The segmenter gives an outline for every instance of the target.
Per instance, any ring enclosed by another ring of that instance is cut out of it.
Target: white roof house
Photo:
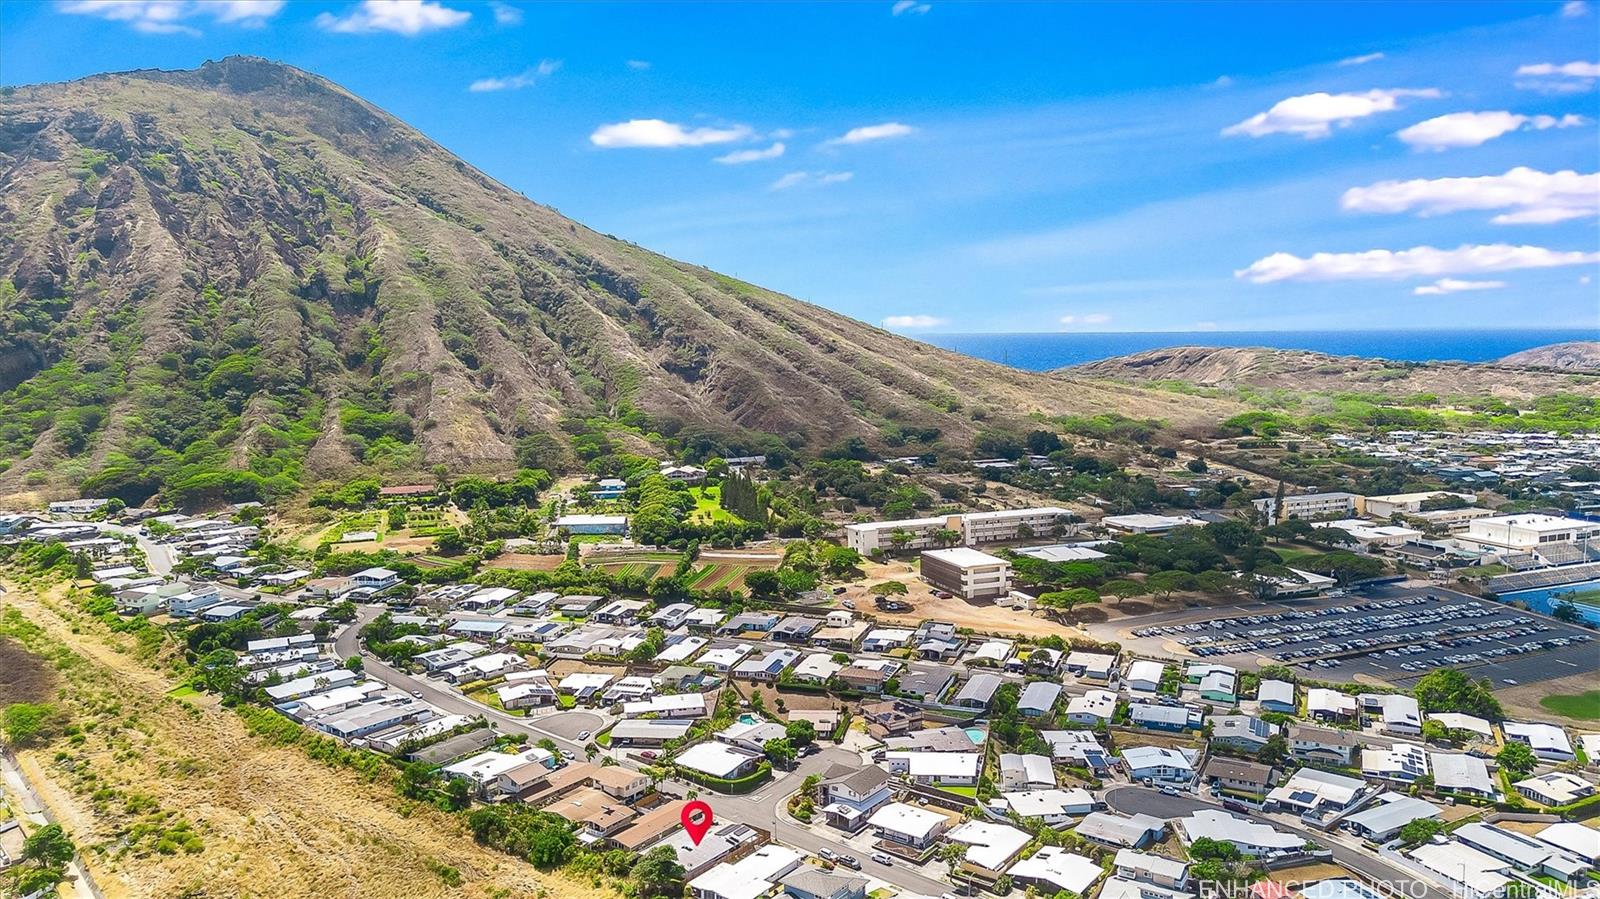
[[[1543,760],[1556,761],[1568,761],[1574,759],[1575,755],[1569,738],[1561,728],[1547,723],[1525,723],[1507,722],[1502,725],[1502,729],[1507,739],[1525,743],[1532,749],[1535,756]]]
[[[1204,838],[1233,843],[1244,855],[1256,857],[1280,855],[1298,851],[1304,846],[1306,839],[1295,834],[1282,832],[1268,825],[1237,817],[1224,811],[1212,809],[1200,809],[1177,822],[1188,843]]]
[[[1071,817],[1084,815],[1093,810],[1094,799],[1091,793],[1081,788],[1065,789],[1054,788],[1050,789],[1014,791],[1002,793],[1000,798],[1013,813],[1023,818],[1042,818],[1048,823],[1057,824]]]
[[[1089,890],[1103,872],[1099,865],[1090,859],[1058,847],[1046,846],[1029,858],[1015,864],[1009,872],[1014,880],[1027,882],[1032,885],[1047,884],[1047,892],[1066,891],[1075,895],[1087,895]]]
[[[904,774],[914,780],[931,780],[950,781],[975,780],[978,774],[982,755],[975,752],[942,752],[913,750],[887,752],[884,756],[885,762],[891,773]]]
[[[949,824],[949,818],[937,812],[902,802],[889,802],[877,809],[867,821],[870,826],[906,838],[905,841],[921,845],[939,833]]]
[[[965,860],[969,863],[991,871],[1003,871],[1032,839],[1031,834],[1010,826],[971,819],[946,834],[949,841],[966,844]]]
[[[1427,720],[1436,721],[1448,729],[1469,732],[1480,738],[1487,740],[1492,739],[1493,733],[1491,724],[1485,719],[1468,714],[1445,712],[1440,713],[1427,713]]]
[[[1165,668],[1162,663],[1150,660],[1135,660],[1126,671],[1125,682],[1130,690],[1142,692],[1155,692],[1159,687]]]
[[[1307,711],[1313,718],[1347,718],[1355,715],[1358,707],[1357,701],[1354,697],[1339,691],[1326,688],[1309,688],[1307,692]]]
[[[1104,690],[1088,690],[1084,695],[1075,697],[1069,701],[1066,712],[1069,720],[1078,723],[1092,724],[1110,720],[1114,715],[1118,701],[1117,694]]]
[[[1537,839],[1552,846],[1586,860],[1591,864],[1600,863],[1600,830],[1575,822],[1558,822],[1548,826],[1535,835]]]
[[[1347,808],[1367,784],[1358,779],[1310,768],[1301,768],[1268,794],[1268,801],[1304,811],[1315,811],[1323,808],[1340,809]]]
[[[1432,752],[1428,758],[1435,784],[1439,789],[1466,792],[1485,797],[1492,797],[1496,792],[1496,785],[1488,770],[1485,760],[1476,756],[1460,753],[1448,753]]]
[[[769,843],[735,862],[718,864],[689,882],[694,895],[700,899],[756,899],[771,892],[779,879],[797,869],[803,860],[802,853],[788,847]]]
[[[721,779],[731,778],[751,761],[761,758],[760,754],[719,741],[709,741],[696,744],[683,751],[674,760],[676,764]]]
[[[1421,745],[1397,742],[1386,748],[1380,747],[1364,749],[1361,754],[1361,768],[1364,776],[1379,779],[1410,783],[1429,774],[1428,753]]]
[[[1432,873],[1445,884],[1458,883],[1483,896],[1499,894],[1511,882],[1508,863],[1456,841],[1448,841],[1440,843],[1425,843],[1410,850],[1406,854]]]

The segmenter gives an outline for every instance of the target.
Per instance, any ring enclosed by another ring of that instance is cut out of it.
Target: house
[[[1596,789],[1594,785],[1573,774],[1558,771],[1536,776],[1514,783],[1513,786],[1520,795],[1546,806],[1563,806],[1595,794]]]
[[[885,742],[889,749],[894,750],[940,752],[952,753],[973,751],[981,742],[973,739],[964,728],[950,725],[942,727],[919,730],[905,735],[887,738]]]
[[[1233,704],[1237,703],[1237,670],[1229,666],[1206,663],[1191,662],[1184,669],[1184,681],[1195,688],[1201,698],[1209,701]]]
[[[586,618],[604,603],[604,596],[584,594],[572,594],[559,597],[554,603],[559,614],[571,618]]]
[[[760,682],[773,683],[777,682],[781,674],[795,664],[800,658],[799,651],[791,649],[774,649],[754,658],[743,661],[733,667],[732,677]]]
[[[543,809],[547,812],[562,818],[574,824],[580,844],[589,845],[601,842],[629,825],[639,814],[636,810],[593,787],[588,787],[580,790]]]
[[[589,489],[589,495],[596,500],[607,501],[621,499],[626,489],[626,482],[617,478],[606,478],[597,480],[594,486]]]
[[[1007,660],[1011,658],[1015,648],[1013,641],[998,639],[988,639],[977,645],[967,656],[964,661],[968,666],[997,667],[1004,667]]]
[[[1274,772],[1270,766],[1257,763],[1213,756],[1204,767],[1202,775],[1203,780],[1223,789],[1245,793],[1262,798],[1271,789],[1274,779]]]
[[[1129,705],[1129,718],[1134,725],[1150,729],[1177,732],[1187,730],[1199,730],[1203,724],[1204,716],[1200,710],[1181,705],[1171,705],[1142,702],[1135,702]]]
[[[1102,773],[1110,770],[1113,758],[1100,744],[1092,732],[1079,730],[1050,730],[1040,732],[1041,738],[1051,745],[1053,760],[1059,764],[1085,767],[1096,773]]]
[[[707,469],[694,465],[678,465],[664,464],[660,470],[660,474],[668,480],[688,484],[698,484],[703,482],[707,475]]]
[[[1008,791],[1001,794],[998,801],[1019,817],[1026,819],[1037,819],[1050,826],[1057,827],[1070,823],[1074,818],[1086,815],[1093,811],[1096,803],[1091,793],[1081,788],[1066,789],[1050,788],[1032,790]]]
[[[1408,784],[1428,775],[1428,754],[1422,746],[1410,743],[1396,742],[1387,747],[1377,747],[1364,749],[1361,754],[1361,765],[1363,776],[1372,779]]]
[[[1381,844],[1386,843],[1395,838],[1404,826],[1416,820],[1432,819],[1437,820],[1441,813],[1441,809],[1423,800],[1391,792],[1380,795],[1374,804],[1343,819],[1343,826],[1362,838]]]
[[[865,826],[870,815],[893,798],[888,772],[877,766],[856,766],[835,765],[826,772],[817,786],[816,800],[828,825],[853,833]]]
[[[838,671],[835,678],[849,689],[872,695],[881,694],[900,669],[900,664],[892,660],[860,660]]]
[[[1310,768],[1301,768],[1267,795],[1269,809],[1274,806],[1314,817],[1342,812],[1351,807],[1363,796],[1366,786],[1363,781],[1342,775]]]
[[[1048,715],[1054,708],[1064,688],[1059,684],[1042,680],[1027,684],[1020,695],[1017,706],[1018,711],[1025,717],[1042,717]]]
[[[618,721],[609,732],[610,739],[613,745],[636,747],[659,747],[670,741],[683,738],[694,725],[693,720],[637,718]]]
[[[684,616],[683,624],[691,631],[709,632],[715,630],[726,614],[723,610],[715,607],[696,607]]]
[[[1551,762],[1563,762],[1575,760],[1576,756],[1569,738],[1561,727],[1545,723],[1528,723],[1506,722],[1502,724],[1502,730],[1507,740],[1514,740],[1528,745],[1538,759]]]
[[[508,622],[501,620],[471,619],[461,619],[451,623],[446,630],[450,635],[488,642],[496,640],[509,626]]]
[[[445,778],[464,780],[474,785],[481,796],[486,797],[494,794],[507,784],[499,780],[502,775],[531,763],[542,768],[547,775],[553,762],[552,754],[540,748],[532,748],[518,753],[507,753],[491,750],[483,752],[445,767],[441,771]],[[528,786],[543,778],[537,775],[515,781]]]
[[[754,646],[746,643],[716,645],[702,654],[697,660],[697,664],[717,672],[728,672],[746,656],[754,652]]]
[[[1022,669],[1028,673],[1041,674],[1054,674],[1059,670],[1064,659],[1063,653],[1059,650],[1047,647],[1040,647],[1032,650],[1027,656]],[[1013,657],[1007,664],[1008,671],[1016,663],[1017,659]]]
[[[1280,680],[1262,680],[1259,686],[1257,694],[1258,705],[1261,711],[1288,714],[1295,714],[1298,710],[1294,683]]]
[[[564,695],[570,695],[578,702],[586,702],[599,695],[612,680],[612,675],[601,672],[576,672],[563,678],[557,685],[558,691]]]
[[[753,773],[764,759],[764,754],[739,747],[720,741],[709,741],[693,745],[675,757],[674,762],[678,767],[701,773],[713,778],[728,780],[738,779]]]
[[[1442,884],[1450,885],[1455,895],[1474,897],[1503,896],[1512,882],[1506,862],[1457,841],[1427,842],[1404,853]]]
[[[957,676],[957,670],[953,667],[925,664],[910,664],[899,678],[899,693],[906,696],[918,698],[927,701],[937,701],[947,693]],[[979,675],[992,678],[995,675]]]
[[[1066,671],[1080,678],[1108,683],[1113,679],[1116,666],[1116,655],[1083,651],[1073,651],[1067,656],[1064,665]]]
[[[1064,891],[1075,896],[1088,896],[1093,885],[1104,873],[1099,865],[1090,859],[1055,846],[1044,846],[1032,856],[1017,863],[1008,872],[1015,884],[1035,888],[1041,895],[1054,896]]]
[[[952,705],[976,709],[988,709],[996,692],[1003,682],[999,676],[987,673],[978,673],[965,683],[951,701]]]
[[[801,867],[802,854],[792,848],[769,843],[735,862],[725,862],[688,881],[690,895],[697,899],[757,899],[772,891],[779,879]]]
[[[656,657],[656,661],[674,665],[688,660],[692,658],[710,642],[706,638],[692,635],[675,634],[667,637],[666,643]]]
[[[1589,861],[1534,837],[1492,825],[1474,822],[1456,829],[1453,833],[1454,839],[1462,844],[1508,863],[1518,870],[1536,876],[1545,875],[1569,884],[1578,878],[1591,866]]]
[[[1498,793],[1494,778],[1490,775],[1485,760],[1474,755],[1454,753],[1430,752],[1429,763],[1436,789],[1442,792],[1455,792],[1492,800]]]
[[[1422,719],[1419,704],[1414,697],[1402,694],[1377,694],[1366,693],[1357,695],[1358,702],[1367,713],[1377,715],[1381,722],[1381,728],[1384,733],[1405,736],[1420,736]]]
[[[1303,849],[1306,839],[1293,833],[1285,833],[1271,826],[1236,816],[1224,811],[1212,809],[1200,809],[1185,817],[1177,819],[1175,824],[1185,845],[1191,845],[1197,840],[1205,838],[1233,844],[1243,855],[1253,858],[1271,858],[1299,854]]]
[[[898,700],[890,700],[881,702],[863,704],[860,710],[862,717],[866,723],[869,734],[880,739],[921,729],[923,722],[923,710],[918,706]]]
[[[1093,812],[1083,818],[1074,830],[1078,835],[1092,842],[1111,847],[1140,849],[1159,839],[1164,834],[1167,824],[1162,819],[1142,814],[1126,816],[1111,812]]]
[[[975,752],[943,752],[919,750],[891,751],[884,753],[884,763],[890,773],[901,775],[911,782],[927,785],[950,786],[975,786],[980,775],[982,756]]]
[[[947,833],[946,838],[950,843],[967,846],[963,857],[964,867],[986,878],[997,876],[1007,869],[1033,838],[1030,834],[1012,826],[973,819],[965,822]]]
[[[670,631],[686,624],[690,613],[694,611],[694,606],[688,603],[670,603],[657,609],[647,619],[649,624]]]
[[[1155,886],[1165,890],[1184,890],[1188,883],[1188,866],[1185,862],[1160,855],[1146,853],[1131,849],[1120,849],[1115,855],[1113,863],[1117,877],[1127,880]]]
[[[861,646],[862,652],[875,653],[881,653],[904,646],[912,639],[913,631],[909,629],[899,628],[877,628],[867,632],[862,641]]]
[[[508,683],[496,689],[496,696],[501,706],[508,710],[527,709],[556,703],[556,692],[546,679],[531,679]]]
[[[442,672],[441,676],[455,684],[463,684],[503,677],[509,673],[526,670],[528,661],[518,653],[489,653],[469,659]]]
[[[390,569],[379,567],[372,567],[358,572],[351,576],[351,581],[355,589],[364,589],[376,592],[381,592],[399,584],[400,578],[398,573]]]
[[[845,666],[838,662],[833,661],[831,653],[816,652],[805,656],[789,673],[789,678],[798,683],[823,684],[843,670]]]
[[[1114,716],[1118,702],[1117,694],[1106,690],[1088,690],[1084,695],[1075,697],[1069,701],[1066,710],[1067,720],[1073,723],[1092,726],[1108,723]]]
[[[1534,835],[1538,840],[1588,862],[1592,866],[1600,864],[1600,830],[1575,822],[1558,822],[1548,826]]]
[[[717,823],[700,841],[695,841],[681,829],[660,844],[671,848],[684,869],[686,878],[695,878],[730,858],[737,858],[753,851],[768,839],[767,834],[748,825],[739,823]],[[624,831],[615,839],[625,836],[629,831]]]
[[[1125,675],[1124,682],[1131,692],[1154,693],[1158,692],[1166,668],[1162,663],[1149,660],[1136,660],[1130,664]]]
[[[627,531],[627,516],[614,514],[568,514],[557,517],[553,524],[557,531],[563,530],[574,535],[625,535]]]
[[[739,636],[749,632],[768,633],[782,620],[782,616],[774,613],[756,612],[744,612],[733,617],[717,628],[717,634],[724,636]]]
[[[1326,688],[1309,688],[1307,692],[1307,712],[1314,720],[1332,722],[1345,722],[1354,720],[1358,710],[1358,704],[1355,698],[1342,692]]]
[[[1045,756],[1032,754],[1002,753],[999,758],[1002,791],[1015,791],[1054,787],[1056,782],[1051,759]]]
[[[1428,713],[1425,718],[1430,721],[1436,721],[1448,731],[1470,736],[1472,740],[1488,742],[1493,740],[1493,731],[1490,722],[1482,718],[1468,714],[1454,713]]]
[[[1277,725],[1251,715],[1224,715],[1211,717],[1212,731],[1211,742],[1252,754],[1261,751],[1272,737],[1279,735],[1280,730]]]
[[[790,899],[864,899],[868,882],[865,877],[828,872],[812,865],[800,865],[777,879],[784,891],[784,895]]]
[[[715,734],[714,738],[719,741],[755,752],[761,752],[769,741],[785,738],[786,730],[784,725],[776,722],[756,720],[751,722],[737,721]]]
[[[950,827],[951,819],[942,813],[901,802],[889,802],[878,808],[867,821],[881,841],[903,845],[919,850],[928,848]]]
[[[648,604],[643,601],[637,600],[617,599],[594,611],[591,617],[595,622],[618,625],[632,625]]]
[[[1291,724],[1287,730],[1291,756],[1299,762],[1344,767],[1352,765],[1360,745],[1359,737],[1355,732],[1317,727],[1301,724]]]
[[[591,780],[594,785],[609,796],[630,804],[636,802],[652,791],[652,779],[648,776],[619,765],[601,766],[592,776]]]
[[[823,626],[823,622],[818,618],[803,616],[787,616],[770,630],[771,639],[784,643],[799,644],[804,644],[808,642],[813,634]]]
[[[1199,754],[1194,751],[1161,747],[1139,746],[1122,749],[1122,761],[1130,779],[1143,782],[1188,783],[1195,775],[1194,764]]]
[[[687,800],[671,800],[657,805],[636,818],[624,829],[611,835],[607,842],[608,846],[633,853],[639,853],[660,842],[675,830],[681,829],[682,811],[687,804]]]

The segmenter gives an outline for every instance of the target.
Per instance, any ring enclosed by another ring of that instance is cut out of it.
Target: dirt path
[[[84,848],[89,867],[109,898],[153,896],[338,897],[550,896],[561,899],[596,890],[477,846],[455,818],[426,807],[406,807],[388,785],[363,783],[354,772],[311,760],[299,748],[275,746],[248,733],[238,715],[201,696],[178,700],[166,695],[176,684],[129,653],[97,624],[79,616],[54,594],[46,600],[16,590],[0,600],[43,628],[48,640],[66,647],[81,660],[68,668],[63,697],[82,733],[21,754],[21,764],[43,799]],[[157,848],[157,836],[185,822],[204,846],[200,852],[185,851],[180,844]]]

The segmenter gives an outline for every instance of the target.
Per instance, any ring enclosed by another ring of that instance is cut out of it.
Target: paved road
[[[54,817],[44,804],[21,768],[6,751],[0,751],[0,795],[8,792],[17,797],[19,810],[31,824],[30,833],[41,826],[54,822]],[[81,862],[80,857],[76,856],[68,864],[66,871],[66,885],[69,892],[76,899],[104,899],[104,895]]]
[[[824,848],[858,859],[862,865],[862,873],[926,896],[937,896],[955,890],[949,883],[929,877],[906,865],[882,865],[870,860],[870,852],[846,842],[844,835],[830,829],[813,829],[799,825],[786,815],[785,809],[789,796],[799,789],[808,775],[823,773],[837,763],[859,768],[864,763],[857,753],[829,746],[817,754],[800,760],[795,771],[786,773],[753,793],[741,796],[728,796],[701,791],[697,796],[711,804],[715,817],[748,824],[770,831],[775,840],[813,854]],[[663,791],[681,796],[691,787],[678,782],[663,783]]]
[[[1242,816],[1306,838],[1330,849],[1336,862],[1372,882],[1386,886],[1402,883],[1411,888],[1400,892],[1415,899],[1451,899],[1450,892],[1373,855],[1370,850],[1343,844],[1329,834],[1287,824],[1280,819],[1233,812]],[[1199,808],[1221,808],[1218,804],[1188,794],[1169,796],[1152,789],[1134,786],[1112,788],[1105,795],[1106,804],[1114,810],[1127,814],[1141,813],[1166,819],[1186,816]]]
[[[175,560],[174,552],[170,547],[155,543],[150,538],[139,532],[138,528],[102,522],[98,527],[104,532],[115,533],[133,537],[137,545],[145,555],[150,573],[165,577],[171,573]]]
[[[342,660],[360,654],[363,659],[363,669],[368,676],[408,693],[420,693],[422,699],[446,712],[470,716],[482,716],[500,731],[525,734],[533,741],[549,738],[561,749],[583,756],[584,746],[563,733],[567,728],[549,729],[539,726],[539,719],[518,717],[484,705],[429,680],[403,672],[359,649],[359,635],[361,628],[384,611],[381,607],[360,606],[356,620],[339,632],[334,645],[334,654]]]

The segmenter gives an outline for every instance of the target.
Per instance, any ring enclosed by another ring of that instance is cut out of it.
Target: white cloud
[[[1209,86],[1215,88],[1225,88],[1233,85],[1234,79],[1230,76],[1225,74],[1217,77]]]
[[[76,15],[87,15],[127,24],[136,31],[151,34],[182,34],[198,37],[200,30],[185,22],[206,15],[217,22],[249,27],[259,27],[283,9],[287,0],[220,0],[204,3],[193,0],[58,0],[56,8],[59,12]]]
[[[1553,94],[1565,94],[1585,92],[1593,88],[1600,77],[1600,62],[1575,61],[1561,64],[1551,63],[1532,64],[1520,66],[1515,73],[1520,80],[1515,83],[1518,88]]]
[[[1546,224],[1600,214],[1600,173],[1581,174],[1571,169],[1549,173],[1518,166],[1501,175],[1380,182],[1347,190],[1341,198],[1341,207],[1347,211],[1387,214],[1413,212],[1424,217],[1471,210],[1506,210],[1491,220],[1494,224]]]
[[[490,5],[495,23],[504,26],[512,26],[522,24],[524,17],[523,10],[516,6],[497,0],[491,0]]]
[[[822,186],[846,182],[853,179],[854,173],[849,171],[835,172],[811,172],[802,170],[788,173],[777,179],[769,185],[769,189],[775,191],[785,190],[803,185],[816,186]]]
[[[1432,284],[1419,286],[1412,291],[1413,295],[1424,296],[1446,295],[1461,292],[1477,291],[1499,289],[1507,286],[1507,282],[1501,281],[1472,281],[1449,278],[1441,278]]]
[[[1508,133],[1521,129],[1540,130],[1575,127],[1587,124],[1587,120],[1578,115],[1568,114],[1559,118],[1548,115],[1522,115],[1503,111],[1461,112],[1442,115],[1408,127],[1396,133],[1398,138],[1415,149],[1441,151],[1452,148],[1477,146]]]
[[[1298,134],[1310,139],[1328,136],[1334,127],[1346,127],[1357,119],[1400,108],[1400,100],[1408,98],[1436,98],[1444,96],[1438,89],[1377,89],[1361,93],[1332,94],[1321,92],[1292,97],[1278,102],[1266,112],[1260,113],[1221,131],[1224,136],[1247,135],[1255,138],[1278,133]]]
[[[1587,15],[1589,11],[1589,7],[1585,0],[1568,0],[1563,5],[1559,14],[1564,18],[1578,18]]]
[[[1600,252],[1559,251],[1541,247],[1494,244],[1490,245],[1463,245],[1455,249],[1441,249],[1425,246],[1399,251],[1381,249],[1352,253],[1316,253],[1306,259],[1282,252],[1269,255],[1234,273],[1235,277],[1260,284],[1288,281],[1327,281],[1369,279],[1400,279],[1412,277],[1434,277],[1574,265],[1600,262]]]
[[[902,137],[913,133],[917,129],[895,121],[878,124],[853,128],[840,137],[827,141],[827,145],[849,145]]]
[[[314,20],[318,27],[337,33],[366,33],[385,31],[408,36],[415,36],[426,32],[457,27],[466,23],[472,17],[470,12],[447,7],[436,0],[363,0],[358,6],[343,16],[322,12]]]
[[[472,92],[489,92],[511,90],[517,90],[531,86],[558,70],[562,64],[560,60],[542,60],[538,65],[513,76],[483,78],[470,83],[468,90]]]
[[[662,148],[695,147],[736,142],[751,137],[752,131],[748,126],[706,127],[692,128],[658,119],[635,119],[626,122],[602,125],[590,135],[590,142],[596,146],[606,148]]]
[[[922,329],[938,327],[949,323],[948,319],[922,314],[915,315],[899,315],[886,317],[881,321],[884,327],[894,329]]]
[[[630,59],[625,62],[627,67],[636,71],[649,69],[651,65],[650,61],[635,59]]]
[[[930,4],[916,0],[898,0],[891,7],[891,14],[896,17],[908,14],[925,14],[931,10]]]
[[[1058,323],[1063,326],[1088,325],[1101,324],[1111,321],[1111,315],[1104,313],[1089,313],[1080,315],[1076,314],[1067,314],[1059,317]]]
[[[785,153],[786,148],[785,144],[779,141],[764,149],[754,149],[738,150],[716,158],[715,162],[727,165],[735,165],[773,159],[780,157]]]
[[[1376,52],[1367,54],[1349,57],[1339,60],[1336,65],[1343,67],[1357,66],[1381,60],[1385,58],[1385,54],[1381,52]]]

